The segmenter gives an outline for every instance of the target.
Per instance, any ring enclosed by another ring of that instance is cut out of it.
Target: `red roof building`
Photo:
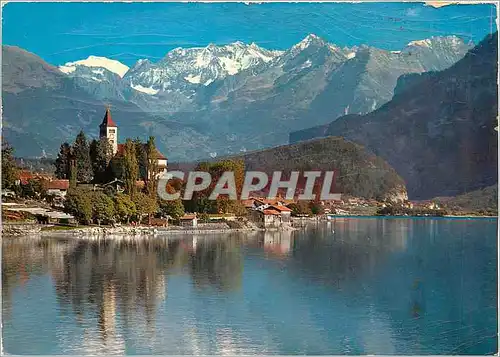
[[[47,190],[68,190],[69,188],[69,180],[62,179],[58,179],[56,180],[48,181],[44,181],[44,185]]]

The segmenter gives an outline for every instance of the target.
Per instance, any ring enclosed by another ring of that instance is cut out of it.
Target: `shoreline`
[[[393,216],[389,215],[385,216],[367,215],[330,215],[331,219],[320,218],[312,217],[297,219],[296,222],[306,224],[271,228],[252,227],[232,228],[228,228],[224,227],[220,228],[184,228],[180,227],[130,226],[109,227],[103,226],[81,226],[77,227],[52,225],[50,226],[29,222],[3,222],[2,227],[2,236],[9,238],[30,235],[39,235],[43,237],[57,236],[90,237],[122,236],[126,235],[139,237],[172,236],[187,234],[205,235],[240,233],[265,232],[272,232],[295,231],[304,228],[307,224],[322,223],[327,223],[339,218],[372,219],[463,219],[471,220],[478,219],[498,219],[498,216],[483,216],[457,215],[435,216]]]
[[[497,219],[499,216],[472,215],[454,215],[432,216],[414,216],[392,215],[329,215],[333,218],[384,218],[395,219],[393,218],[410,219],[418,218],[421,219],[439,219],[454,218],[458,218],[471,219],[478,218],[485,219],[483,218],[493,219]],[[327,221],[329,220],[324,220]]]

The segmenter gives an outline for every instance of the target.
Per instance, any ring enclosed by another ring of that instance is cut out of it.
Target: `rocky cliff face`
[[[452,196],[494,184],[497,180],[497,121],[498,110],[497,63],[497,33],[483,41],[467,53],[465,57],[448,69],[419,76],[409,76],[399,81],[400,86],[392,100],[370,114],[345,116],[329,124],[290,134],[290,141],[294,142],[329,135],[341,136],[364,145],[392,165],[406,182],[410,199],[424,199],[439,196]]]

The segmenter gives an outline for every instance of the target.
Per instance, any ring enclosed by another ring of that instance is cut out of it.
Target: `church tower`
[[[100,129],[100,138],[105,137],[108,139],[112,147],[113,155],[116,155],[118,148],[118,129],[116,125],[113,121],[111,115],[109,106],[108,106],[103,120],[99,127]]]

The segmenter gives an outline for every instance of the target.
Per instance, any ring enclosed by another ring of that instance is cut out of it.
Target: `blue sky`
[[[285,49],[298,42],[308,34],[313,33],[341,46],[350,46],[364,44],[386,49],[398,50],[410,41],[434,36],[455,34],[477,43],[496,26],[495,22],[496,10],[492,4],[446,6],[438,9],[418,3],[270,3],[245,5],[240,3],[8,3],[3,8],[3,43],[18,46],[35,53],[50,63],[57,65],[95,55],[116,59],[130,66],[142,57],[157,61],[175,47],[205,46],[209,43],[224,44],[236,41],[253,42],[270,49]]]

